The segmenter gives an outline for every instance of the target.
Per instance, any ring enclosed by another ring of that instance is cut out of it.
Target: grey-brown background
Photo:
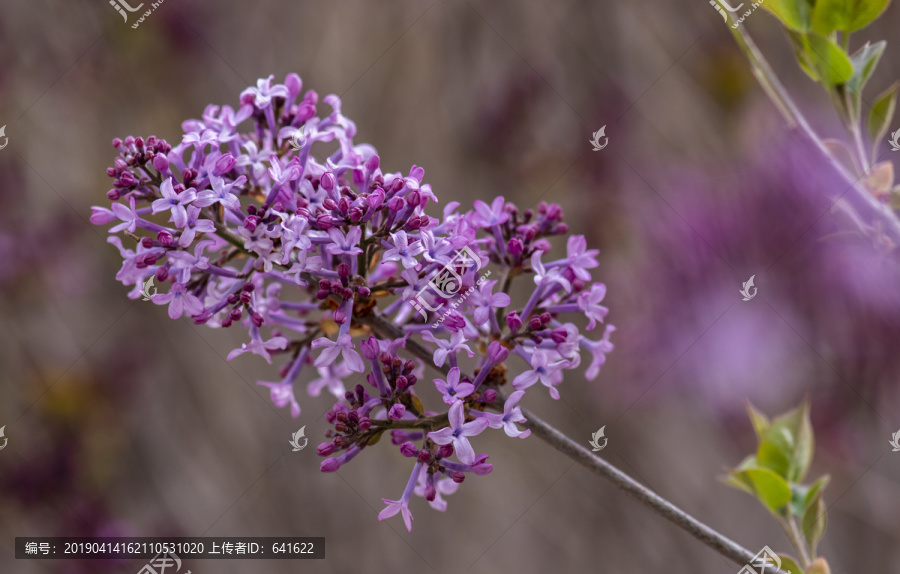
[[[580,442],[606,424],[605,458],[747,548],[789,550],[785,537],[756,502],[715,479],[754,447],[744,399],[775,415],[811,395],[818,442],[812,477],[828,472],[834,479],[825,494],[831,520],[821,548],[836,573],[897,572],[900,549],[900,454],[891,454],[887,438],[900,427],[898,338],[900,276],[895,265],[859,242],[821,240],[836,229],[824,198],[831,179],[792,138],[758,87],[719,16],[705,0],[650,1],[266,0],[256,2],[167,0],[135,31],[104,1],[6,0],[0,9],[0,118],[10,142],[0,155],[0,417],[10,444],[0,452],[0,572],[137,572],[140,563],[15,562],[12,537],[31,535],[326,536],[328,559],[318,562],[195,561],[187,565],[195,574],[254,572],[737,572],[727,561],[538,441],[489,432],[474,440],[496,466],[492,475],[468,478],[441,514],[416,497],[411,535],[397,518],[379,524],[380,498],[398,498],[410,469],[395,447],[381,443],[335,474],[321,474],[313,448],[292,454],[287,439],[304,423],[313,445],[324,430],[328,399],[304,397],[299,421],[272,407],[258,380],[273,380],[277,369],[248,354],[228,364],[223,357],[247,335],[168,319],[164,308],[129,299],[114,277],[121,261],[102,228],[89,225],[90,205],[106,203],[112,137],[155,134],[178,142],[181,120],[200,116],[207,103],[236,105],[239,92],[260,77],[298,72],[307,88],[340,95],[363,140],[377,146],[385,170],[402,171],[421,164],[442,203],[504,196],[524,209],[544,200],[562,204],[572,230],[602,252],[595,277],[607,284],[616,349],[594,383],[568,376],[559,402],[532,391],[525,404]],[[827,101],[798,69],[772,18],[759,10],[745,23],[822,133],[840,137]],[[888,38],[889,48],[872,84],[878,92],[900,75],[900,48],[892,40],[900,9],[892,5],[885,17],[854,40]],[[740,302],[739,285],[755,273],[759,297]],[[593,153],[587,139],[604,124],[611,144]]]

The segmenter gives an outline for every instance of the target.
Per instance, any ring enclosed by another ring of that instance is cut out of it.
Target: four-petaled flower
[[[433,334],[427,331],[422,334],[422,339],[434,343],[439,346],[434,352],[433,359],[435,366],[442,367],[447,358],[451,354],[455,356],[459,351],[465,350],[469,357],[474,357],[474,353],[466,343],[465,335],[461,329],[451,334],[449,341],[436,338]]]
[[[567,260],[569,268],[571,268],[576,277],[584,281],[591,281],[591,276],[587,269],[593,268],[599,266],[595,256],[600,252],[595,249],[588,250],[586,240],[582,234],[578,236],[570,236],[567,242]]]
[[[390,234],[393,242],[393,247],[384,252],[384,261],[401,261],[404,267],[408,269],[417,265],[415,257],[424,251],[424,247],[419,240],[410,245],[409,240],[406,232],[401,230]]]
[[[488,321],[491,313],[491,308],[503,308],[507,306],[511,303],[511,299],[508,294],[500,292],[492,294],[491,292],[497,280],[483,282],[479,289],[474,313],[474,317],[476,325],[482,325]]]
[[[460,383],[460,369],[457,367],[453,367],[448,372],[446,381],[442,379],[434,379],[435,386],[442,395],[443,401],[448,404],[452,405],[471,394],[474,390],[474,385],[468,382]]]
[[[519,390],[512,393],[507,399],[504,405],[504,410],[503,414],[484,412],[481,416],[487,420],[490,427],[496,429],[503,428],[507,435],[511,437],[526,438],[532,433],[530,429],[523,431],[519,430],[515,423],[520,422],[526,422],[526,419],[522,413],[520,407],[516,406],[519,401],[526,392],[523,390]]]
[[[472,464],[476,458],[474,450],[467,437],[476,436],[482,432],[488,427],[489,423],[486,419],[481,418],[465,423],[465,404],[459,400],[450,407],[448,415],[450,426],[426,434],[436,444],[443,445],[452,444],[456,455],[460,462],[467,464]]]
[[[358,352],[354,350],[354,345],[351,334],[345,334],[339,336],[336,342],[326,337],[322,337],[312,341],[311,346],[314,350],[323,346],[325,349],[314,362],[314,366],[319,367],[333,363],[338,356],[342,356],[349,370],[355,372],[360,373],[364,372],[364,363],[362,358]]]
[[[185,311],[188,316],[194,316],[198,314],[203,310],[203,306],[198,298],[186,290],[186,286],[182,283],[174,283],[168,293],[162,294],[156,294],[151,297],[153,303],[159,305],[169,304],[168,314],[171,319],[179,319]]]
[[[604,299],[606,292],[606,285],[599,283],[593,283],[589,291],[585,291],[579,294],[577,298],[577,303],[578,307],[585,315],[589,321],[587,327],[588,330],[592,330],[596,325],[597,321],[603,322],[608,312],[608,308],[598,304]]]
[[[474,203],[475,213],[472,220],[479,226],[485,228],[504,223],[509,219],[509,214],[504,211],[504,199],[501,195],[495,198],[490,206],[478,199]]]
[[[526,389],[539,381],[548,388],[552,398],[559,399],[560,395],[556,387],[562,380],[561,370],[571,365],[566,361],[550,362],[547,352],[539,348],[535,348],[530,359],[530,366],[533,368],[520,374],[513,379],[513,386],[518,390]]]
[[[571,283],[564,277],[559,272],[556,268],[546,269],[541,261],[541,251],[536,251],[531,258],[532,270],[535,272],[534,281],[540,288],[552,283],[559,283],[567,292],[571,292]]]
[[[333,255],[342,255],[351,256],[363,253],[362,249],[358,247],[362,234],[360,227],[353,227],[346,235],[337,228],[332,228],[328,230],[329,236],[333,242],[328,244],[326,247],[327,252]]]
[[[190,204],[197,198],[197,194],[193,188],[185,190],[180,193],[175,193],[171,176],[160,185],[160,191],[163,197],[154,201],[151,206],[153,214],[168,210],[171,211],[170,221],[174,222],[177,227],[181,228],[186,225],[187,217],[186,206]]]

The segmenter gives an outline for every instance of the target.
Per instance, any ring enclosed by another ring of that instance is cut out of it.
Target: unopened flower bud
[[[320,466],[320,470],[327,473],[335,472],[340,468],[340,464],[337,459],[333,458],[329,458],[322,462]]]
[[[532,316],[529,320],[529,328],[533,330],[539,330],[543,325],[541,320],[539,316]]]
[[[438,454],[441,458],[447,458],[453,455],[454,450],[451,444],[441,445],[439,449]]]
[[[398,420],[402,419],[406,412],[406,407],[401,404],[394,404],[391,408],[388,414],[388,418],[392,420]]]
[[[320,456],[329,456],[334,452],[335,448],[333,442],[327,442],[325,443],[320,443],[317,447],[317,454]]]
[[[413,442],[409,441],[403,443],[400,447],[400,451],[405,457],[409,458],[417,456],[418,452]]]
[[[429,450],[425,449],[420,449],[417,455],[417,461],[424,463],[430,463],[432,458],[432,454]]]

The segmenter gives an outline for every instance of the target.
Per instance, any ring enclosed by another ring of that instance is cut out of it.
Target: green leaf
[[[372,446],[378,443],[384,433],[383,430],[374,434],[368,438],[366,445],[368,446]]]
[[[888,7],[891,0],[848,0],[852,7],[850,14],[849,24],[846,28],[846,32],[852,32],[863,28],[867,26],[880,16]]]
[[[787,30],[788,37],[794,50],[798,63],[804,71],[813,81],[817,82],[822,81],[809,55],[809,43],[804,34],[790,30]]]
[[[877,145],[888,132],[895,111],[898,85],[896,81],[892,86],[878,97],[872,107],[868,120],[868,129],[871,140]]]
[[[815,33],[806,35],[809,58],[823,83],[829,86],[839,85],[846,82],[852,77],[853,67],[849,56],[833,40]]]
[[[789,555],[783,554],[777,554],[781,561],[781,565],[780,570],[794,574],[802,574],[803,572],[796,560],[796,559]]]
[[[748,401],[746,403],[746,407],[758,441],[761,441],[770,424],[768,417],[758,410]]]
[[[800,484],[790,484],[792,495],[790,506],[791,514],[801,518],[806,507],[806,501],[807,495],[811,487]]]
[[[753,468],[758,466],[755,455],[752,455],[747,457],[740,463],[736,469],[729,471],[729,475],[720,478],[726,484],[755,496],[755,492],[753,487],[753,483],[747,477],[737,474],[740,471],[749,468]]]
[[[813,1],[809,0],[767,0],[761,5],[770,12],[786,26],[790,29],[799,32],[807,32],[811,30],[812,14]]]
[[[812,460],[814,445],[813,433],[809,417],[809,403],[806,398],[799,407],[774,419],[771,423],[757,451],[757,458],[760,465],[774,471],[789,482],[801,482],[807,473]]]
[[[778,510],[791,501],[791,490],[787,482],[777,474],[766,468],[758,467],[733,472],[734,477],[743,483],[749,483],[752,487],[754,494],[773,514],[777,514]]]
[[[826,488],[830,481],[830,475],[826,474],[819,478],[811,485],[808,488],[807,494],[803,504],[804,509],[810,505],[815,496]]]
[[[853,74],[846,84],[847,89],[856,97],[860,96],[874,71],[886,47],[886,41],[880,41],[874,44],[867,43],[854,54],[850,57],[853,68]]]
[[[889,5],[890,0],[817,0],[812,14],[812,30],[819,34],[828,35],[837,30],[851,32],[865,27],[877,18]]]
[[[804,512],[801,524],[804,536],[807,540],[811,555],[815,555],[815,550],[819,540],[822,536],[826,526],[827,518],[827,514],[821,491],[817,492]]]

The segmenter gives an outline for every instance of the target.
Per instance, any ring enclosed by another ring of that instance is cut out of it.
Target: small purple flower
[[[288,340],[284,337],[280,336],[276,336],[266,341],[262,340],[259,333],[259,329],[254,326],[251,329],[251,342],[242,344],[240,348],[232,350],[228,355],[226,360],[230,361],[242,354],[248,352],[261,356],[271,365],[271,357],[268,351],[281,350],[287,348]]]
[[[577,298],[577,304],[579,309],[584,312],[589,321],[586,329],[591,330],[595,327],[597,322],[603,322],[608,312],[608,308],[599,304],[604,298],[606,294],[606,285],[599,283],[595,283],[591,285],[590,290],[580,293]]]
[[[391,234],[393,243],[393,247],[384,252],[383,261],[401,261],[404,267],[408,269],[417,265],[415,257],[424,251],[424,247],[418,240],[410,246],[406,232],[402,230]]]
[[[242,176],[231,182],[226,183],[224,179],[215,175],[210,174],[210,180],[213,190],[204,190],[198,193],[195,205],[202,207],[206,207],[218,203],[224,207],[236,211],[240,211],[241,205],[238,198],[232,191],[232,187],[243,185],[246,181],[246,177]],[[179,225],[177,221],[175,225]]]
[[[381,521],[400,513],[408,532],[411,532],[411,528],[413,517],[408,507],[412,495],[420,472],[424,464],[417,461],[406,487],[400,500],[391,500],[383,498],[382,502],[387,505],[378,515],[378,520]]]
[[[275,76],[271,75],[267,78],[261,78],[257,80],[257,86],[248,88],[241,93],[241,97],[242,101],[247,101],[243,99],[248,96],[252,96],[254,105],[259,109],[264,109],[271,106],[272,98],[277,97],[287,98],[289,94],[288,89],[284,85],[278,84],[272,85],[272,80]]]
[[[151,299],[154,304],[161,305],[168,304],[168,314],[171,319],[179,319],[185,311],[188,316],[194,316],[203,311],[203,306],[199,299],[186,290],[186,286],[182,283],[174,283],[168,293],[153,295]]]
[[[491,308],[503,308],[507,306],[511,303],[511,298],[505,293],[491,293],[493,286],[499,281],[487,281],[481,284],[476,299],[476,304],[474,314],[475,324],[480,326],[488,322],[491,312]]]
[[[536,347],[532,354],[530,362],[531,370],[523,372],[513,379],[513,386],[518,390],[526,389],[539,381],[548,388],[552,398],[559,399],[559,392],[555,387],[563,380],[560,371],[565,368],[569,368],[570,364],[564,361],[550,363],[548,353]]]
[[[449,341],[436,338],[432,333],[427,331],[422,334],[422,339],[438,345],[438,349],[434,350],[433,360],[435,365],[439,367],[443,366],[448,356],[455,357],[460,351],[464,350],[470,358],[474,357],[474,353],[466,343],[465,334],[461,330],[452,333]]]
[[[194,206],[190,206],[187,210],[187,219],[178,244],[183,247],[188,247],[194,240],[197,233],[215,233],[215,225],[213,221],[209,219],[201,218],[200,215],[201,208]]]
[[[520,407],[516,406],[519,401],[525,394],[525,390],[520,390],[512,393],[507,399],[504,405],[504,410],[503,414],[499,414],[484,412],[481,416],[487,420],[490,427],[496,429],[503,428],[507,435],[511,437],[526,438],[531,434],[531,430],[520,431],[514,423],[523,422],[527,420],[522,413]]]
[[[279,382],[257,381],[258,385],[269,387],[270,391],[270,399],[277,408],[283,408],[289,405],[291,406],[291,416],[295,418],[299,417],[301,410],[300,406],[295,397],[292,382]]]
[[[349,370],[355,372],[360,373],[364,372],[364,364],[361,356],[354,349],[354,343],[350,334],[345,334],[339,336],[336,342],[326,337],[322,337],[312,341],[311,346],[314,350],[323,346],[325,349],[314,362],[314,366],[319,367],[333,363],[339,355],[343,358]]]
[[[476,212],[473,218],[473,222],[480,227],[487,228],[504,223],[508,220],[509,214],[504,211],[504,199],[501,195],[495,198],[490,206],[480,200],[474,201],[474,207]]]
[[[598,267],[598,263],[595,257],[600,251],[593,249],[588,251],[585,236],[570,236],[567,242],[567,259],[569,268],[572,270],[576,277],[584,281],[591,281],[591,276],[587,269]]]
[[[489,423],[486,419],[479,418],[470,422],[465,422],[465,404],[459,400],[450,407],[448,416],[450,425],[437,431],[428,432],[427,436],[435,443],[441,445],[452,444],[457,457],[463,464],[472,464],[476,459],[475,453],[467,437],[476,436],[486,429]]]
[[[562,285],[566,292],[571,292],[571,284],[567,279],[562,276],[556,268],[552,268],[547,270],[541,262],[541,251],[536,251],[531,258],[532,269],[535,273],[534,282],[540,287],[555,283]]]
[[[617,329],[612,325],[607,325],[604,332],[602,339],[598,341],[591,341],[585,338],[581,338],[581,345],[589,350],[592,356],[592,360],[585,374],[586,379],[593,380],[598,374],[600,369],[606,360],[606,354],[614,350],[614,346],[609,340],[610,335]]]
[[[308,383],[307,391],[310,396],[316,397],[320,395],[323,388],[327,388],[330,393],[337,398],[341,398],[345,392],[345,387],[342,379],[347,376],[352,372],[348,367],[346,362],[338,364],[332,362],[324,367],[317,367],[320,377]]]
[[[447,503],[442,497],[442,495],[447,496],[454,494],[457,490],[460,484],[448,477],[444,477],[434,480],[434,475],[429,475],[427,469],[423,467],[420,473],[417,486],[415,488],[414,493],[418,496],[426,497],[426,492],[428,489],[428,481],[430,476],[433,481],[433,489],[434,499],[429,501],[429,505],[434,509],[442,512],[446,511]]]
[[[460,383],[460,371],[458,367],[454,367],[449,370],[446,381],[441,379],[434,379],[435,386],[442,395],[443,401],[448,404],[452,405],[471,394],[475,388],[473,384],[469,383]]]
[[[361,239],[362,233],[360,227],[353,227],[346,235],[337,228],[332,228],[328,230],[328,235],[334,243],[330,243],[326,247],[327,252],[333,255],[340,255],[353,256],[364,252],[358,245]]]
[[[136,211],[135,204],[135,200],[134,196],[129,196],[129,208],[118,202],[112,202],[112,212],[123,222],[109,229],[109,233],[117,233],[126,229],[133,234],[136,230],[137,221],[140,219]]]
[[[190,205],[197,197],[195,190],[193,188],[185,190],[179,194],[175,192],[173,187],[172,178],[170,177],[161,184],[159,189],[163,197],[154,201],[151,206],[153,215],[165,211],[171,211],[170,221],[174,222],[177,227],[181,228],[186,225],[187,217],[186,206]]]

